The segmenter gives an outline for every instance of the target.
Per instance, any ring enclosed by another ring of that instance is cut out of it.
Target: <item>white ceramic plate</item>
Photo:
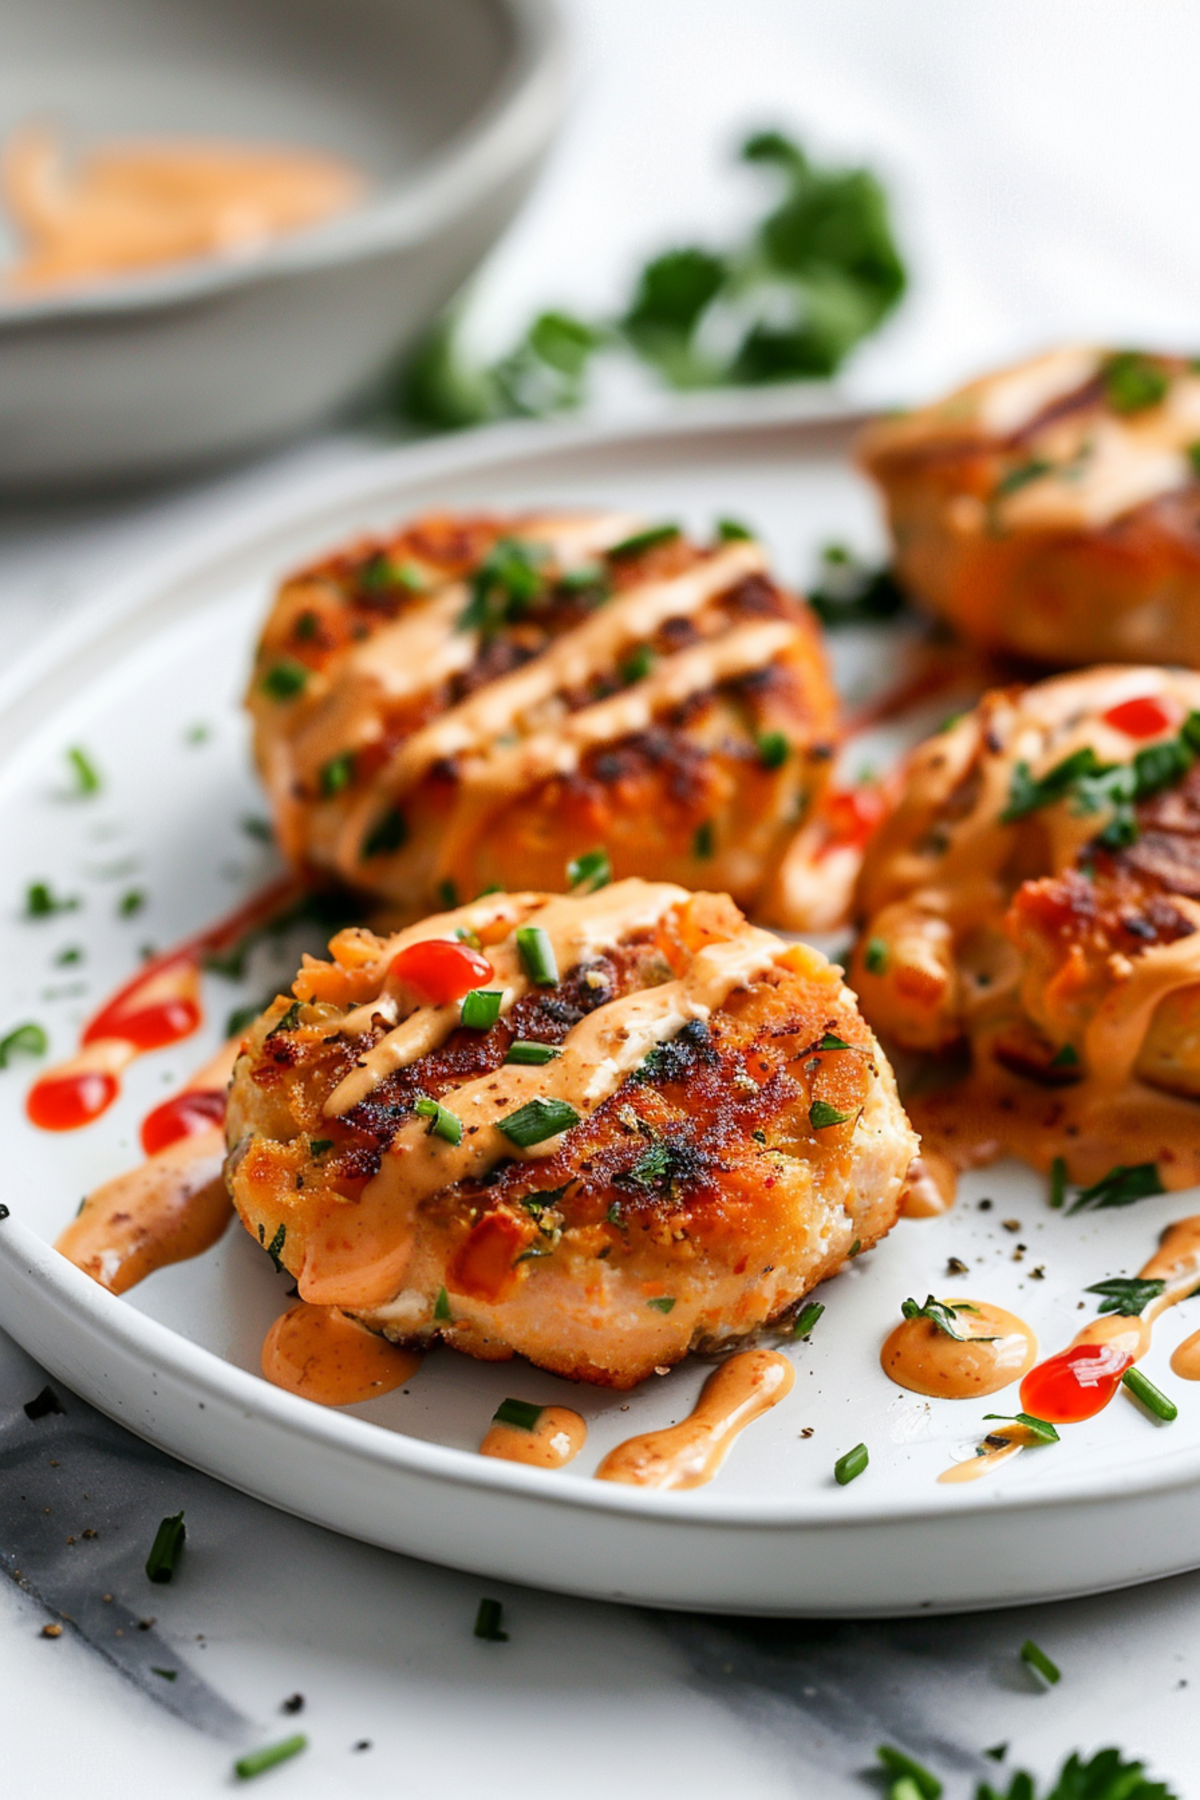
[[[975,1484],[938,1487],[935,1476],[981,1437],[983,1411],[1015,1411],[1015,1390],[981,1404],[926,1401],[895,1388],[879,1370],[878,1349],[906,1294],[970,1290],[1026,1316],[1048,1354],[1073,1336],[1086,1283],[1139,1267],[1162,1225],[1199,1204],[1179,1194],[1076,1220],[1049,1211],[1042,1181],[1013,1164],[967,1180],[956,1210],[938,1221],[908,1222],[820,1292],[827,1310],[810,1342],[791,1348],[798,1375],[791,1397],[746,1432],[710,1488],[670,1496],[592,1481],[596,1462],[620,1438],[682,1417],[709,1370],[696,1359],[627,1397],[574,1387],[522,1364],[484,1365],[438,1350],[403,1392],[335,1413],[272,1388],[256,1374],[260,1339],[285,1302],[286,1281],[237,1227],[208,1256],[160,1273],[122,1300],[101,1291],[48,1247],[86,1189],[135,1160],[137,1121],[215,1047],[229,1008],[287,978],[287,965],[264,951],[240,988],[208,976],[205,1036],[135,1063],[121,1102],[89,1130],[56,1138],[34,1132],[22,1115],[27,1063],[0,1076],[7,1219],[0,1227],[0,1319],[57,1376],[144,1437],[255,1495],[342,1532],[482,1574],[651,1604],[781,1613],[872,1613],[1003,1604],[1125,1584],[1200,1564],[1200,1391],[1168,1375],[1168,1352],[1193,1325],[1184,1307],[1163,1317],[1145,1368],[1178,1398],[1179,1422],[1159,1428],[1122,1392],[1103,1414]],[[240,825],[260,812],[238,702],[253,637],[278,574],[339,535],[433,504],[498,506],[586,501],[634,507],[705,530],[718,515],[741,515],[763,532],[785,577],[807,579],[816,545],[834,536],[876,549],[874,505],[846,459],[853,420],[797,416],[770,402],[692,408],[684,422],[621,430],[514,428],[380,457],[367,474],[309,489],[113,596],[0,687],[0,835],[6,848],[0,912],[0,1025],[36,1017],[50,1029],[54,1056],[69,1054],[84,1016],[133,969],[143,942],[165,947],[231,907],[272,873],[269,855]],[[577,1406],[590,1422],[586,1452],[568,1471],[545,1473],[480,1458],[474,1449],[505,1394]],[[848,688],[896,671],[904,634],[855,633],[835,647]],[[83,899],[79,910],[37,923],[20,918],[21,894],[31,878]],[[65,747],[83,744],[105,774],[104,792],[89,800],[66,800]],[[845,1489],[833,1483],[834,1459],[862,1440],[871,1450],[869,1471]],[[149,896],[139,916],[119,918],[118,897],[133,887]],[[67,944],[85,947],[82,965],[54,965]],[[972,1274],[946,1281],[950,1255],[967,1260]]]

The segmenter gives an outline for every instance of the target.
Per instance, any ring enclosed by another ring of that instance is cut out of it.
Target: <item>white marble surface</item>
[[[0,1335],[0,1557],[21,1551],[31,1518],[82,1517],[103,1487],[105,1512],[86,1572],[134,1613],[156,1612],[163,1659],[193,1671],[244,1715],[247,1743],[307,1730],[309,1753],[264,1779],[293,1795],[441,1791],[536,1800],[554,1794],[836,1796],[871,1792],[861,1777],[882,1738],[928,1756],[957,1800],[999,1769],[977,1753],[1009,1739],[1010,1762],[1049,1775],[1069,1750],[1116,1742],[1147,1757],[1183,1800],[1200,1800],[1194,1684],[1200,1681],[1200,1576],[1092,1601],[984,1618],[836,1627],[654,1616],[499,1587],[511,1641],[491,1646],[470,1635],[480,1583],[369,1550],[288,1519],[140,1451],[66,1396],[67,1416],[29,1424],[19,1410],[43,1379]],[[1194,103],[1200,11],[1186,0],[1054,0],[596,0],[573,0],[581,47],[579,98],[555,164],[482,285],[476,340],[498,346],[538,305],[615,306],[641,256],[673,239],[716,238],[745,211],[747,175],[729,171],[722,152],[747,125],[781,121],[824,152],[867,157],[889,170],[917,274],[907,308],[847,374],[847,391],[869,399],[912,395],[994,358],[1069,334],[1197,347],[1200,238],[1193,226],[1200,115]],[[26,1591],[0,1584],[0,1685],[6,1721],[4,1790],[19,1796],[206,1795],[229,1785],[231,1744],[179,1720],[74,1634],[42,1640],[45,1609]],[[298,469],[334,468],[374,453],[367,434],[345,433],[187,489],[97,503],[0,510],[0,668],[113,576],[259,494],[283,491]],[[151,1590],[140,1570],[155,1522],[185,1503],[191,1536],[175,1585]],[[1062,1684],[1040,1693],[1015,1654],[1030,1634],[1062,1665]],[[277,1708],[295,1690],[307,1700],[294,1722]],[[62,1576],[61,1559],[38,1566],[44,1587]],[[621,392],[605,405],[644,405],[646,395]]]

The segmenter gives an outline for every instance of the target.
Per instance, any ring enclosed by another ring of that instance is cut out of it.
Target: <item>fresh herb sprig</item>
[[[1096,1182],[1080,1190],[1069,1210],[1070,1215],[1090,1208],[1102,1209],[1125,1206],[1147,1197],[1153,1197],[1166,1191],[1156,1164],[1144,1163],[1136,1165],[1116,1165]]]
[[[959,1331],[955,1323],[958,1313],[978,1313],[978,1308],[968,1303],[952,1304],[938,1300],[932,1295],[928,1295],[925,1303],[919,1304],[911,1297],[904,1300],[901,1307],[902,1316],[907,1320],[925,1318],[940,1331],[956,1341],[990,1342],[997,1340],[993,1337],[977,1337],[973,1334]]]
[[[855,346],[882,324],[906,291],[906,271],[893,234],[887,195],[870,170],[823,168],[781,132],[765,131],[744,142],[740,157],[775,183],[775,202],[741,241],[720,249],[693,245],[668,250],[645,265],[618,319],[590,322],[557,309],[542,312],[512,349],[490,366],[472,366],[461,351],[457,318],[451,314],[434,329],[402,377],[397,404],[406,418],[434,429],[454,429],[504,417],[545,416],[576,408],[587,399],[589,371],[598,353],[635,358],[673,388],[755,385],[791,379],[826,379],[835,373]]]
[[[1149,1303],[1164,1292],[1166,1284],[1163,1279],[1123,1278],[1110,1278],[1091,1285],[1084,1292],[1104,1296],[1098,1310],[1100,1314],[1111,1313],[1126,1317],[1139,1317]]]
[[[907,606],[907,597],[888,568],[872,566],[862,561],[843,545],[835,543],[826,546],[822,553],[820,571],[807,596],[809,604],[827,628],[835,629],[857,625],[874,626],[892,619]]]
[[[1111,816],[1095,840],[1105,849],[1118,850],[1136,841],[1138,830],[1134,806],[1179,781],[1192,766],[1200,749],[1200,712],[1191,711],[1176,736],[1143,748],[1127,763],[1103,764],[1092,745],[1080,747],[1040,776],[1034,776],[1028,762],[1018,760],[1012,774],[1006,807],[1001,815],[1001,823],[1013,823],[1042,808],[1069,799],[1076,814],[1109,812]]]
[[[1105,1748],[1086,1761],[1077,1753],[1072,1754],[1063,1766],[1053,1787],[1045,1792],[1041,1800],[1180,1800],[1166,1784],[1145,1779],[1145,1765],[1140,1761],[1128,1761],[1117,1748]],[[984,1783],[977,1787],[975,1800],[1039,1800],[1032,1778],[1020,1771],[1014,1775],[1008,1788],[1001,1792]]]

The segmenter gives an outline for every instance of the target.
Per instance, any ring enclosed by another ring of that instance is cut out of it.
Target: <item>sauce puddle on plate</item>
[[[707,1484],[716,1475],[736,1438],[751,1423],[788,1395],[795,1381],[792,1364],[776,1352],[758,1349],[735,1354],[709,1377],[693,1412],[677,1425],[629,1439],[606,1454],[596,1472],[597,1479],[659,1489],[688,1489]]]
[[[924,1314],[904,1319],[889,1335],[880,1354],[883,1371],[902,1388],[932,1397],[967,1400],[993,1394],[1026,1374],[1036,1358],[1037,1345],[1032,1329],[1014,1314],[984,1301],[948,1300],[942,1303],[960,1336],[956,1338]]]
[[[334,1306],[315,1306],[302,1302],[273,1322],[262,1348],[262,1370],[267,1379],[290,1392],[325,1406],[345,1406],[387,1394],[411,1378],[420,1367],[420,1357],[370,1330]]]
[[[506,1400],[498,1410],[480,1445],[481,1455],[548,1469],[561,1468],[578,1456],[586,1441],[587,1427],[583,1418],[571,1409],[554,1405],[539,1407],[522,1401]]]

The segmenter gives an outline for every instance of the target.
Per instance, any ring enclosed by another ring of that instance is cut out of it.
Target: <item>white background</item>
[[[532,203],[484,275],[471,328],[476,344],[497,351],[545,304],[615,311],[643,257],[674,241],[721,242],[757,205],[758,178],[733,166],[730,152],[746,129],[772,123],[794,130],[816,154],[869,162],[887,176],[915,279],[903,312],[846,372],[847,392],[875,401],[916,397],[985,363],[1069,336],[1200,349],[1200,7],[1168,0],[835,0],[575,0],[579,86],[563,141]],[[339,1541],[213,1488],[194,1502],[200,1517],[186,1581],[155,1596],[163,1632],[202,1673],[273,1736],[292,1728],[275,1710],[285,1693],[304,1690],[311,1752],[266,1780],[291,1795],[453,1792],[535,1800],[553,1794],[836,1796],[870,1792],[859,1777],[879,1736],[959,1747],[947,1800],[971,1793],[980,1748],[1009,1738],[1018,1762],[1047,1774],[1070,1748],[1117,1742],[1148,1757],[1181,1797],[1200,1797],[1193,1678],[1200,1649],[1199,1580],[1189,1577],[1128,1595],[988,1619],[808,1631],[665,1619],[504,1590],[513,1639],[505,1647],[475,1643],[469,1633],[480,1584]],[[228,1783],[229,1749],[171,1720],[70,1638],[41,1640],[42,1612],[7,1583],[0,1590],[0,1714],[7,1722],[3,1787],[16,1795],[209,1795]],[[6,662],[108,577],[266,491],[283,491],[298,467],[343,465],[373,454],[369,433],[339,432],[259,466],[173,492],[87,505],[0,508],[0,655]],[[1065,1669],[1060,1687],[1041,1695],[1019,1669],[1014,1650],[1031,1633]],[[0,1417],[36,1391],[37,1374],[0,1339]],[[131,1490],[127,1525],[132,1568],[149,1500]],[[649,404],[646,394],[607,392],[605,406]]]

